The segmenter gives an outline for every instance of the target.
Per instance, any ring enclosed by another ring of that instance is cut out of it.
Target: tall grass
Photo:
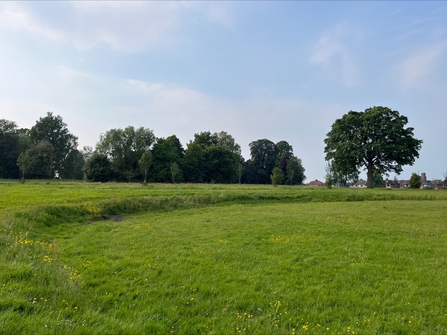
[[[33,224],[53,225],[62,222],[84,222],[106,218],[111,215],[124,214],[133,214],[149,211],[170,210],[222,203],[256,203],[260,201],[293,202],[333,202],[411,200],[447,200],[447,192],[443,191],[413,190],[397,190],[379,189],[375,190],[349,189],[333,189],[285,186],[274,188],[268,186],[250,185],[224,185],[182,184],[178,185],[166,184],[151,184],[147,187],[137,184],[123,184],[111,183],[99,184],[76,182],[62,182],[58,181],[44,182],[35,181],[22,185],[10,182],[6,183],[0,183],[0,212],[12,211],[16,217],[27,220]]]

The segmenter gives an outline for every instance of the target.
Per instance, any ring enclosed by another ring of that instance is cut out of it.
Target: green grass
[[[218,334],[348,334],[445,334],[447,326],[447,192],[415,190],[334,190],[291,187],[204,185],[151,185],[146,188],[136,184],[98,184],[47,182],[34,182],[23,185],[16,183],[0,183],[0,262],[0,333],[80,334],[85,333],[118,334],[190,334],[195,333]]]

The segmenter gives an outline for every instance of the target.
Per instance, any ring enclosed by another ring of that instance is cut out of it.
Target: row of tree
[[[40,118],[31,129],[18,128],[16,122],[0,119],[0,177],[5,178],[38,178],[84,179],[92,181],[190,182],[195,183],[237,183],[268,184],[272,182],[271,176],[276,167],[276,175],[275,184],[302,184],[305,179],[304,170],[301,159],[294,155],[292,146],[286,140],[275,143],[267,139],[260,139],[249,144],[251,156],[246,162],[241,154],[241,148],[230,134],[225,132],[213,133],[207,131],[194,134],[194,139],[189,142],[185,149],[178,138],[174,135],[164,138],[156,138],[152,130],[143,127],[137,128],[129,126],[124,129],[112,129],[101,135],[95,149],[88,147],[78,150],[78,138],[71,134],[60,116],[49,113],[44,117]]]
[[[0,119],[0,176],[3,178],[19,178],[19,168],[23,166],[23,171],[33,178],[48,178],[52,176],[59,176],[63,178],[72,179],[82,178],[82,171],[79,176],[79,170],[83,166],[76,166],[76,162],[82,162],[83,156],[77,149],[77,137],[71,134],[60,116],[54,116],[50,113],[45,117],[40,119],[31,129],[19,128],[15,122],[3,119]]]

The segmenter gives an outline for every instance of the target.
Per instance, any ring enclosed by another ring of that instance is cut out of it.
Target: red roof
[[[317,180],[317,179],[314,181],[312,181],[307,184],[309,186],[323,186],[326,184],[322,182]]]

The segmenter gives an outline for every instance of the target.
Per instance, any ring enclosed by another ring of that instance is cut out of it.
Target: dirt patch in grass
[[[124,217],[120,215],[106,215],[105,218],[105,220],[113,221],[115,222],[119,222],[124,220]]]

